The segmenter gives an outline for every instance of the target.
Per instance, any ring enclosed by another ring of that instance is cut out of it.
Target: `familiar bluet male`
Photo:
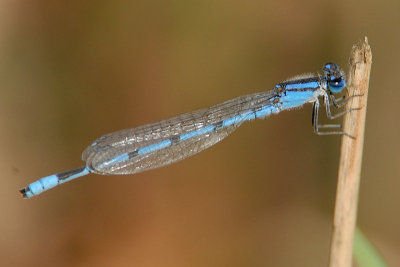
[[[347,134],[342,131],[320,131],[324,128],[338,128],[342,126],[334,124],[320,125],[318,121],[318,114],[320,106],[319,97],[322,97],[326,108],[327,118],[333,119],[355,109],[346,110],[332,115],[330,107],[340,108],[346,100],[339,104],[340,98],[336,99],[334,95],[341,92],[346,85],[346,78],[336,63],[328,63],[323,66],[323,75],[317,74],[302,75],[278,84],[271,90],[242,96],[208,108],[191,112],[150,124],[120,131],[105,135],[96,140],[83,151],[82,158],[86,165],[77,169],[59,173],[44,177],[32,183],[20,191],[25,198],[30,198],[58,185],[92,173],[106,175],[117,175],[132,174],[161,167],[182,160],[199,152],[217,143],[233,132],[245,121],[261,118],[287,110],[302,106],[307,103],[313,103],[312,121],[315,133],[320,135],[339,134]]]

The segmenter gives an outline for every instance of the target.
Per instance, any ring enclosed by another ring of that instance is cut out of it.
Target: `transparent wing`
[[[198,110],[150,124],[116,132],[103,136],[98,139],[83,152],[82,158],[92,172],[100,174],[131,174],[164,166],[181,160],[197,153],[215,144],[230,134],[239,127],[243,120],[228,126],[214,129],[215,130],[180,141],[173,141],[178,137],[201,129],[210,125],[215,125],[226,120],[250,111],[255,111],[262,107],[271,103],[271,98],[277,94],[273,91],[252,94],[236,98],[206,109]],[[101,164],[118,156],[135,151],[153,144],[156,144],[165,140],[172,140],[171,145],[164,148],[130,158],[107,167]]]

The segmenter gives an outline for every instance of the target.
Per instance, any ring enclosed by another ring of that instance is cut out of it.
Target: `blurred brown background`
[[[80,155],[84,148],[101,135],[121,129],[149,123],[181,113],[213,105],[237,96],[273,88],[274,84],[297,74],[319,71],[325,62],[334,61],[347,70],[348,57],[353,44],[367,36],[374,52],[367,121],[359,209],[358,225],[394,267],[400,265],[400,158],[399,87],[400,1],[65,1],[4,1],[0,8],[0,63],[1,87],[0,108],[1,176],[0,266],[326,266],[328,259],[340,140],[338,136],[316,137],[311,128],[311,106],[245,124],[229,138],[200,154],[171,166],[131,176],[105,176],[91,175],[56,188],[30,200],[22,200],[17,190],[38,178],[81,166]]]

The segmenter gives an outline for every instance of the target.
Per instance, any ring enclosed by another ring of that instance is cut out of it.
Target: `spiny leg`
[[[363,107],[352,108],[345,110],[334,115],[331,114],[330,105],[329,97],[328,94],[325,94],[324,99],[324,101],[326,109],[327,118],[330,119],[335,119],[342,116],[347,113],[352,111],[359,110]],[[343,104],[343,101],[341,104],[340,108]],[[358,96],[360,95],[356,95],[354,96]],[[350,99],[352,98],[348,98]],[[347,100],[344,101],[347,101],[348,99]]]
[[[349,136],[349,137],[354,139],[354,137],[348,134],[343,131],[320,131],[321,128],[339,128],[342,126],[338,124],[331,124],[323,125],[319,125],[318,119],[319,115],[319,102],[317,99],[314,103],[313,108],[312,118],[313,122],[314,132],[319,135],[336,135],[336,134]]]
[[[319,101],[315,102],[314,102],[312,114],[312,124],[314,127],[317,126],[317,128],[341,128],[341,125],[339,124],[320,124],[318,123],[319,109]]]
[[[336,99],[334,95],[330,92],[329,95],[330,95],[331,103],[328,104],[331,105],[332,105],[336,108],[340,108],[344,106],[347,102],[355,97],[359,97],[364,95],[361,94],[357,95],[353,95],[345,99],[345,96],[342,96]],[[342,101],[344,102],[341,102]],[[342,103],[339,103],[340,102]]]

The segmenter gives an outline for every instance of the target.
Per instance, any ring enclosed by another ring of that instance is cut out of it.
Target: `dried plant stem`
[[[338,175],[338,180],[332,238],[331,243],[330,260],[329,267],[345,267],[352,266],[352,261],[353,239],[356,221],[358,197],[361,169],[364,135],[367,102],[369,79],[372,61],[372,53],[366,37],[365,40],[353,46],[350,58],[350,65],[348,79],[348,95],[363,95],[358,97],[354,97],[347,105],[346,109],[353,108],[362,107],[362,109],[350,112],[345,115],[343,121],[343,130],[356,138],[354,139],[343,135],[341,147],[341,152]]]

